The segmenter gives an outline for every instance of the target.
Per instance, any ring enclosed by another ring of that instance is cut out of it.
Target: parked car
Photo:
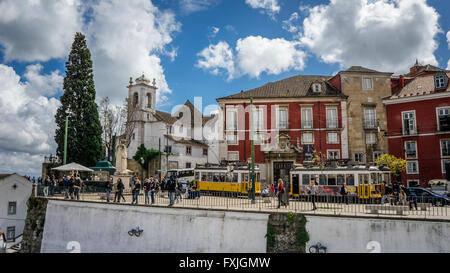
[[[418,204],[419,203],[431,203],[434,205],[442,205],[440,206],[450,205],[450,199],[446,196],[435,193],[427,189],[418,187],[412,187],[410,188],[403,188],[408,197],[412,195],[413,193],[416,195]]]
[[[446,181],[445,179],[435,179],[429,181],[429,186],[431,187],[431,191],[432,191],[435,193],[449,197],[450,197],[450,181]]]

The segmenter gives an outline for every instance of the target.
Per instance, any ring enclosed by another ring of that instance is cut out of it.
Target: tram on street
[[[251,172],[247,166],[227,165],[229,166],[218,165],[198,166],[195,169],[194,186],[197,190],[209,192],[222,192],[240,194],[248,194],[252,188],[252,183],[250,177]],[[255,166],[255,194],[261,194],[260,170]]]
[[[347,196],[362,199],[381,199],[383,190],[382,181],[386,184],[390,183],[391,179],[391,173],[388,169],[380,168],[373,166],[364,166],[326,167],[322,168],[318,167],[297,167],[290,172],[291,184],[290,193],[291,197],[297,197],[307,195],[310,185],[312,179],[314,179],[318,186],[317,196],[341,196],[340,191],[343,185],[346,184]]]

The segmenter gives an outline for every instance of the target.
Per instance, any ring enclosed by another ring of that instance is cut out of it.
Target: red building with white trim
[[[428,182],[433,179],[445,179],[445,162],[450,162],[450,88],[449,84],[450,72],[430,65],[420,66],[417,62],[411,69],[410,73],[399,77],[392,77],[393,95],[383,100],[387,113],[388,139],[389,153],[407,160],[407,170],[402,176],[402,182],[408,186],[419,186],[429,187]]]
[[[342,118],[342,113],[346,113],[347,96],[343,94],[327,81],[332,77],[326,76],[306,76],[300,75],[264,85],[254,89],[217,99],[224,117],[224,141],[221,146],[221,154],[228,158],[220,158],[230,161],[247,162],[251,155],[250,122],[250,99],[253,98],[253,127],[255,147],[255,160],[261,172],[261,179],[267,183],[271,183],[280,177],[288,181],[289,170],[293,164],[301,164],[312,160],[312,152],[316,150],[331,159],[348,158],[347,125],[347,119]]]

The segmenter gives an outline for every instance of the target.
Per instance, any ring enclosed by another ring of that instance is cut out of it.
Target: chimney
[[[404,77],[403,75],[400,75],[399,80],[400,89],[401,89],[405,86],[405,82]]]

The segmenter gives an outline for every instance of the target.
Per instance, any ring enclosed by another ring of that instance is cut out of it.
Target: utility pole
[[[255,198],[255,166],[254,149],[253,130],[253,98],[251,97],[250,117],[250,130],[251,150],[251,173],[252,187],[251,194],[252,204],[256,203]]]

